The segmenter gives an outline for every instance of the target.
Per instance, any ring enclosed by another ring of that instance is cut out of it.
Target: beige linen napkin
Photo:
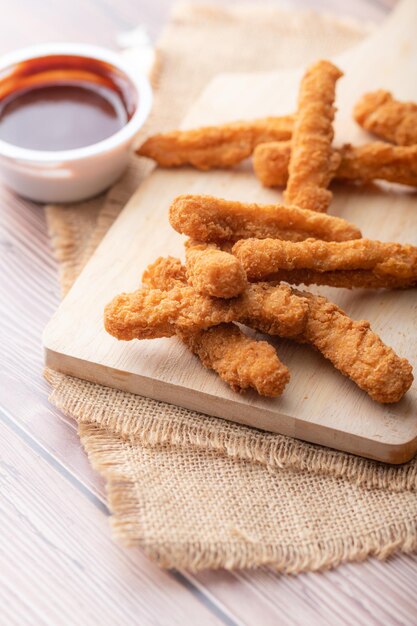
[[[82,442],[95,468],[106,477],[114,535],[128,545],[139,545],[163,566],[196,569],[211,567],[242,568],[269,564],[279,570],[293,573],[333,566],[345,560],[361,560],[372,554],[384,558],[396,550],[409,551],[417,548],[417,461],[398,467],[392,467],[288,438],[251,429],[197,413],[49,371],[45,374],[53,387],[50,401],[78,421]],[[340,52],[361,40],[367,30],[351,22],[311,13],[288,13],[269,7],[250,6],[230,9],[188,4],[178,6],[158,45],[159,60],[154,77],[156,96],[154,111],[143,135],[176,126],[193,100],[215,74],[221,71],[264,71],[299,65]],[[66,292],[120,210],[151,167],[143,159],[134,159],[126,175],[106,196],[79,205],[47,208],[47,217],[53,245],[60,263],[62,291]]]

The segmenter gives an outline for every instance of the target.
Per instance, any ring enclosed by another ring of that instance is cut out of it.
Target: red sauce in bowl
[[[113,135],[125,125],[133,115],[137,105],[135,89],[126,75],[112,65],[89,58],[63,55],[61,56],[49,56],[25,61],[5,70],[0,77],[0,139],[13,145],[28,149],[47,151],[69,150],[95,144]]]

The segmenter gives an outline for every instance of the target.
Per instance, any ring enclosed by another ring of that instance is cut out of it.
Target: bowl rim
[[[20,49],[1,56],[0,61],[0,72],[15,64],[24,61],[56,55],[65,56],[79,56],[109,63],[125,74],[133,85],[138,94],[138,105],[131,119],[119,130],[108,138],[91,145],[68,150],[54,151],[48,151],[28,149],[0,140],[0,158],[7,158],[20,161],[35,163],[58,163],[78,160],[101,154],[115,149],[132,139],[144,123],[149,114],[152,104],[152,90],[149,80],[143,72],[138,71],[118,53],[95,45],[75,43],[50,43],[46,44],[38,44]]]

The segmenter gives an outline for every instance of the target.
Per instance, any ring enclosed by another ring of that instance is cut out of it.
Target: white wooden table
[[[362,564],[347,564],[331,572],[302,575],[296,578],[277,575],[266,569],[248,573],[208,572],[197,575],[174,571],[161,571],[137,549],[125,550],[111,540],[103,481],[91,469],[77,437],[75,425],[47,402],[48,388],[42,377],[41,331],[59,302],[56,266],[51,254],[42,207],[20,199],[0,187],[0,485],[0,625],[124,625],[173,624],[284,625],[417,625],[417,556],[397,556],[382,564],[372,559]],[[158,33],[167,16],[171,0],[160,0],[146,3],[129,0],[0,0],[0,52],[43,40],[82,40],[112,46],[115,34],[140,22],[148,23],[153,37]],[[371,20],[382,20],[395,0],[316,0],[313,7]],[[311,6],[308,0],[281,1],[281,6]]]

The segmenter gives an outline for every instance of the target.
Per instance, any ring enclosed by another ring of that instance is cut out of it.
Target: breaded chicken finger
[[[345,312],[322,296],[318,296],[302,291],[293,290],[293,294],[302,298],[308,304],[307,317],[303,332],[295,339],[300,342],[310,344],[322,353],[337,369],[350,378],[376,401],[386,403],[399,401],[409,388],[413,380],[412,369],[407,360],[399,358],[371,329],[367,321],[355,321],[348,317]],[[163,259],[156,262],[150,274],[156,281],[147,283],[152,287],[178,284],[178,279],[183,280],[185,270],[178,260],[172,260],[168,263]]]
[[[172,167],[189,164],[201,170],[216,168],[230,167],[238,163],[251,155],[256,145],[265,141],[284,140],[291,138],[293,123],[293,116],[289,115],[281,117],[268,117],[247,122],[243,121],[217,126],[207,127],[183,131],[175,131],[152,136],[137,150],[137,154],[143,156],[151,158],[164,167]]]
[[[373,142],[373,143],[357,146],[346,145],[333,151],[341,156],[341,161],[335,175],[336,179],[349,180],[365,182],[377,179],[417,187],[417,146],[396,146],[382,142]],[[260,145],[254,150],[253,163],[256,175],[265,187],[285,186],[288,179],[288,168],[291,152],[291,142],[273,142]]]
[[[241,262],[249,280],[275,280],[280,271],[311,270],[320,273],[343,271],[351,271],[351,286],[355,286],[354,278],[356,270],[371,272],[381,287],[411,287],[417,285],[417,247],[395,243],[386,243],[365,239],[348,242],[328,242],[309,240],[299,243],[267,239],[262,240],[248,239],[236,243],[233,248],[233,252]]]
[[[231,323],[213,327],[207,330],[200,330],[193,334],[180,335],[181,339],[194,354],[199,357],[204,366],[217,372],[220,377],[235,391],[241,392],[249,388],[254,388],[260,395],[275,397],[281,395],[290,378],[289,370],[279,359],[274,348],[266,342],[253,339],[244,334],[237,325]],[[145,270],[142,282],[151,288],[166,290],[186,283],[186,270],[179,260],[172,257],[158,259]]]
[[[171,204],[169,214],[170,225],[178,232],[202,242],[213,242],[234,241],[254,237],[262,239],[267,237],[296,241],[314,238],[330,241],[341,241],[360,238],[361,234],[357,227],[343,219],[310,211],[293,206],[286,206],[278,204],[265,204],[245,203],[204,195],[179,195]]]
[[[316,270],[302,269],[297,270],[280,270],[270,276],[268,282],[275,284],[286,282],[292,285],[308,285],[329,286],[339,288],[351,289],[355,288],[374,289],[403,289],[416,286],[410,284],[408,280],[404,280],[395,276],[377,276],[370,270],[345,270],[327,271],[321,272]]]
[[[248,283],[246,274],[239,260],[230,253],[222,250],[215,243],[200,243],[189,239],[186,243],[186,263],[188,283],[193,286],[195,290],[202,294],[222,298],[228,298],[235,297],[243,293]]]
[[[142,276],[142,284],[150,288],[165,291],[169,290],[175,287],[179,287],[187,285],[187,272],[185,267],[179,259],[174,257],[169,256],[167,257],[159,257],[151,264],[146,268]]]
[[[417,104],[413,102],[402,102],[395,100],[390,92],[383,90],[379,90],[366,94],[359,100],[354,109],[353,115],[358,124],[370,132],[388,141],[404,146],[409,146],[417,144]]]
[[[249,286],[241,296],[230,300],[213,298],[200,295],[191,286],[175,287],[168,291],[156,289],[140,289],[131,293],[123,293],[113,299],[105,308],[105,328],[111,335],[123,340],[169,337],[177,334],[186,335],[224,323],[235,321],[245,324],[266,333],[286,337],[296,336],[302,333],[306,319],[307,304],[303,299],[293,295],[292,290],[286,285],[273,286],[260,283]]]
[[[322,297],[292,290],[292,298],[299,298],[305,313],[302,331],[294,339],[299,342],[312,344],[344,374],[349,377],[375,400],[384,403],[399,401],[409,388],[413,380],[411,366],[405,359],[401,359],[372,332],[368,322],[354,322],[338,307]],[[214,327],[209,330],[190,332],[186,322],[186,333],[178,333],[189,347],[202,358],[207,358],[206,365],[218,371],[225,380],[240,389],[252,386],[265,395],[277,395],[287,379],[285,370],[281,373],[270,353],[255,352],[256,356],[248,361],[248,369],[239,369],[243,365],[237,356],[240,352],[241,341],[236,334],[236,341],[229,344],[230,324]],[[136,294],[123,294],[120,301],[117,297],[106,309],[105,325],[111,334],[127,339],[144,336],[149,337],[149,325],[155,322],[161,332],[160,320],[161,311],[157,311],[157,317],[152,319],[153,311],[147,308],[147,321],[139,320],[137,308],[138,301],[131,297]],[[182,300],[178,296],[186,270],[177,259],[157,259],[157,261],[145,271],[144,280],[150,287],[173,287],[173,300]],[[201,316],[209,315],[212,322],[213,313],[201,307],[201,299],[194,313]],[[255,328],[260,318],[253,316],[245,321]],[[232,369],[229,369],[229,358],[232,358]],[[170,332],[175,321],[171,318]],[[228,349],[234,344],[234,352]],[[261,301],[256,297],[257,307]],[[271,376],[264,377],[267,370]],[[134,328],[139,321],[140,328]],[[261,358],[264,364],[260,368]],[[249,352],[253,355],[251,346]]]
[[[342,72],[329,61],[319,61],[308,69],[302,80],[299,93],[298,106],[291,143],[292,147],[289,168],[289,176],[286,190],[284,195],[286,202],[303,208],[321,212],[326,212],[333,196],[327,188],[340,162],[340,156],[332,152],[334,107],[336,81],[342,76]]]
[[[410,387],[413,381],[412,367],[406,359],[399,358],[391,348],[385,345],[379,337],[371,329],[368,321],[355,321],[348,317],[344,311],[323,297],[303,292],[298,293],[308,301],[309,309],[306,327],[303,336],[300,340],[307,342],[319,350],[339,371],[353,380],[358,386],[369,394],[375,401],[383,403],[391,403],[399,401]]]
[[[223,380],[229,384],[232,389],[240,392],[252,387],[262,396],[277,397],[281,395],[290,379],[290,373],[287,367],[280,361],[274,348],[265,341],[257,341],[244,334],[234,323],[230,324],[224,324],[187,336],[184,340],[191,351],[198,356],[205,367],[216,371]]]

